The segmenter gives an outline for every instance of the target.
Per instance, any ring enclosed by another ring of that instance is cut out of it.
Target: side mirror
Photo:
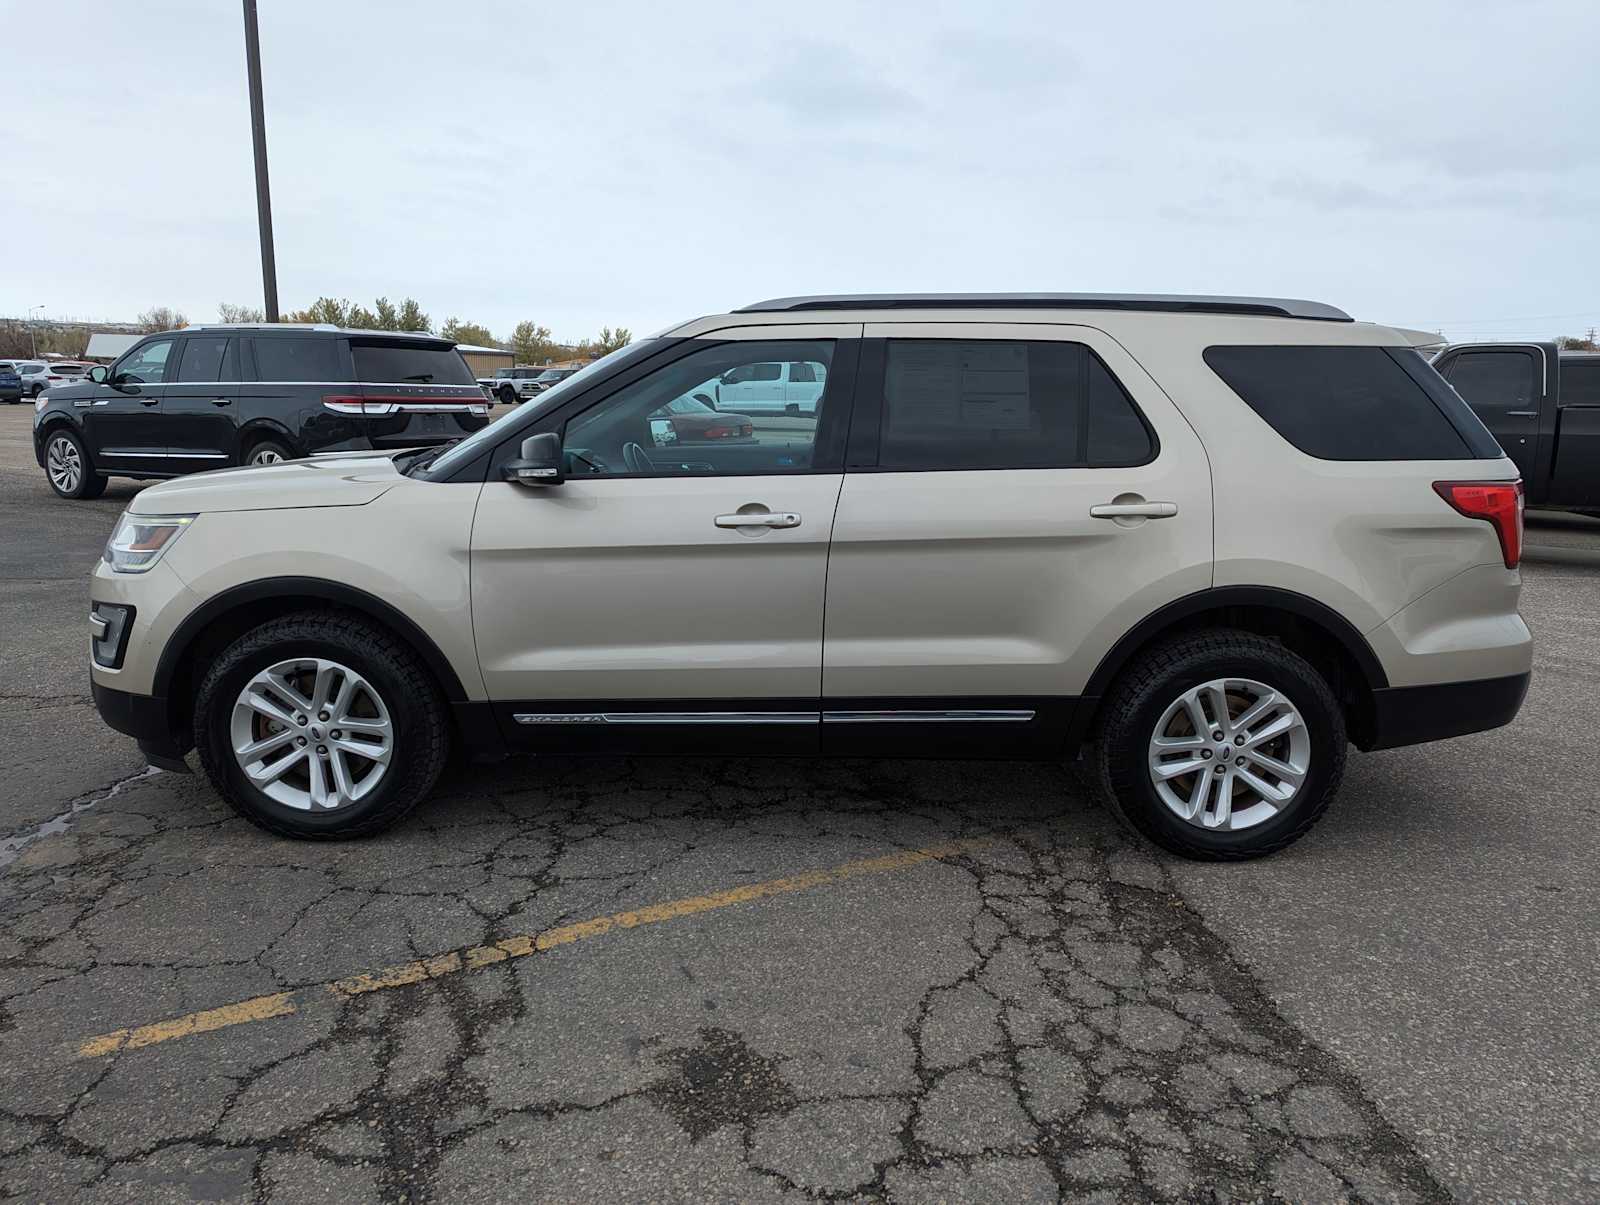
[[[505,463],[503,473],[506,480],[529,486],[559,485],[564,480],[560,434],[553,432],[547,432],[531,436],[523,441],[519,450],[520,457]]]
[[[87,373],[88,379],[97,384],[106,384],[109,378],[109,369],[104,365],[97,364],[91,367]]]

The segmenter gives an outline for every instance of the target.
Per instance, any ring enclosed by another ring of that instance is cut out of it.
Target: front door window
[[[745,476],[808,472],[814,467],[819,424],[825,421],[822,385],[833,357],[833,342],[821,341],[745,341],[722,344],[697,351],[616,392],[569,422],[562,439],[571,476]],[[745,406],[740,389],[755,377],[781,388],[780,371],[785,361],[803,365],[814,380],[815,397],[801,412],[778,405]]]
[[[148,342],[136,348],[122,361],[117,365],[113,378],[120,383],[131,384],[155,384],[165,382],[169,357],[174,343],[173,339],[160,339]]]

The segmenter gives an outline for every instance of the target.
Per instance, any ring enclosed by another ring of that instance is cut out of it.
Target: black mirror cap
[[[506,463],[503,471],[506,479],[525,485],[559,485],[564,480],[563,459],[560,436],[554,432],[545,432],[528,437],[521,444],[519,458]]]

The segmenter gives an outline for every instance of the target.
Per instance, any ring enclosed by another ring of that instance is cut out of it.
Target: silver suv
[[[442,450],[344,455],[194,476],[143,490],[117,525],[92,582],[93,687],[101,715],[165,768],[180,769],[191,746],[219,792],[249,820],[288,837],[347,838],[388,827],[433,790],[453,745],[480,759],[512,752],[1078,758],[1116,814],[1158,844],[1192,858],[1239,859],[1275,851],[1306,833],[1336,793],[1349,744],[1372,750],[1474,732],[1510,722],[1529,685],[1532,643],[1517,610],[1523,498],[1515,467],[1467,406],[1398,333],[1313,302],[1247,298],[1054,295],[803,296],[694,320],[605,357],[494,424]],[[739,405],[749,438],[675,441],[653,416],[676,397],[709,397],[751,365],[815,365],[823,388],[807,415]]]

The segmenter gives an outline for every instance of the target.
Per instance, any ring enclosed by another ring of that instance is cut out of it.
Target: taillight
[[[714,426],[708,427],[704,430],[704,437],[709,439],[728,438],[733,435],[733,429],[725,426]]]
[[[1519,565],[1523,539],[1524,494],[1522,480],[1508,482],[1441,481],[1433,484],[1435,491],[1458,512],[1468,517],[1485,520],[1494,526],[1500,541],[1505,567],[1514,569]]]

